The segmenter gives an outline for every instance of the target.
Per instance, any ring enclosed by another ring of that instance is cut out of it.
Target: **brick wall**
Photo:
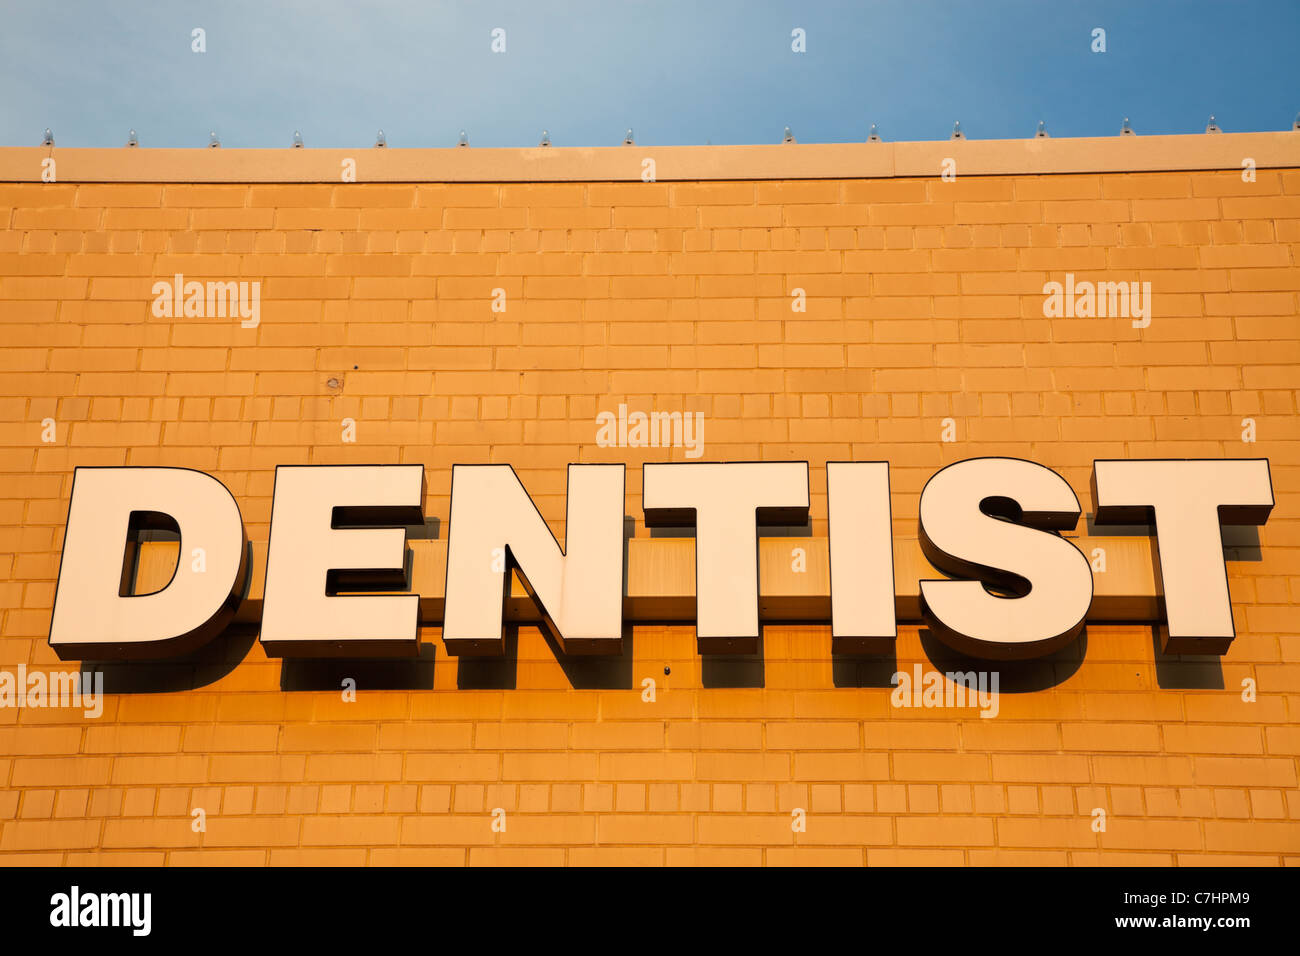
[[[825,460],[889,459],[896,536],[915,536],[919,489],[940,465],[980,454],[1026,457],[1061,471],[1089,512],[1089,465],[1099,457],[1269,457],[1277,505],[1259,543],[1227,565],[1238,636],[1225,658],[1165,658],[1147,625],[1099,625],[1054,659],[1004,668],[1000,715],[890,707],[889,673],[919,664],[942,671],[952,656],[917,626],[900,626],[896,662],[831,657],[829,627],[766,627],[762,659],[702,660],[690,626],[638,627],[622,660],[561,662],[535,627],[519,628],[516,659],[458,663],[425,628],[433,656],[407,669],[358,664],[358,701],[341,701],[338,669],[268,661],[246,626],[180,664],[115,666],[101,719],[66,710],[0,710],[0,857],[4,862],[103,863],[1300,863],[1300,614],[1300,530],[1294,516],[1300,484],[1300,170],[1261,170],[1250,184],[1237,171],[792,181],[380,185],[0,184],[0,666],[64,669],[45,642],[74,465],[177,465],[215,473],[237,496],[251,540],[266,541],[275,464],[423,462],[431,515],[446,521],[452,463],[512,463],[558,535],[563,532],[565,464],[578,461],[628,461],[627,513],[641,519],[640,462],[682,458],[682,450],[597,448],[595,414],[627,402],[633,409],[704,412],[705,459],[810,460],[815,534],[825,534]],[[1070,272],[1081,279],[1152,282],[1154,321],[1140,330],[1127,319],[1044,319],[1042,285]],[[151,284],[172,277],[262,281],[261,326],[217,318],[153,318]],[[356,419],[356,444],[341,442],[341,419]],[[939,441],[943,418],[955,419],[957,442]],[[1243,418],[1255,419],[1259,441],[1242,443]],[[806,832],[791,832],[791,809],[807,811]],[[641,701],[642,678],[657,680],[656,702]],[[790,311],[794,288],[806,290],[807,313]],[[506,312],[491,311],[492,289],[506,290]],[[1108,811],[1106,832],[1093,832],[1092,809]],[[1257,681],[1258,701],[1242,701],[1243,679]],[[506,832],[492,832],[492,809],[506,810]],[[206,832],[191,830],[193,808],[206,810]],[[44,418],[56,420],[56,441],[41,441]]]

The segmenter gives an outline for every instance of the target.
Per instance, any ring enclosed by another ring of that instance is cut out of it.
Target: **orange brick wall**
[[[831,657],[829,627],[766,627],[762,659],[701,660],[691,627],[638,627],[623,660],[561,663],[536,628],[520,628],[516,661],[458,663],[425,628],[433,657],[401,674],[358,664],[359,700],[344,704],[336,688],[339,670],[313,675],[266,658],[247,627],[179,665],[115,665],[102,719],[66,710],[0,710],[0,858],[6,862],[123,863],[1300,863],[1300,524],[1300,324],[1300,170],[1260,170],[1254,184],[1231,172],[656,184],[0,185],[0,665],[65,669],[45,642],[74,465],[178,465],[215,473],[236,495],[253,541],[266,540],[275,464],[403,462],[427,466],[428,514],[447,520],[451,463],[510,462],[560,534],[567,462],[628,461],[628,513],[640,522],[640,462],[682,457],[682,450],[597,448],[595,414],[627,402],[633,409],[704,412],[705,460],[810,460],[815,534],[825,534],[825,460],[889,459],[896,535],[914,536],[920,487],[942,464],[982,454],[1024,456],[1061,471],[1090,512],[1089,465],[1101,457],[1269,457],[1277,504],[1255,554],[1228,563],[1238,637],[1224,660],[1164,658],[1148,626],[1090,626],[1084,641],[1048,661],[1004,667],[1000,715],[890,707],[892,670],[945,669],[951,657],[916,626],[901,626],[896,662]],[[189,279],[260,279],[262,324],[251,331],[228,319],[154,319],[150,285],[179,271]],[[1081,279],[1152,282],[1154,322],[1142,331],[1125,319],[1044,319],[1042,285],[1069,272]],[[791,313],[793,288],[807,290],[807,314]],[[791,832],[791,809],[807,811],[806,833]],[[356,444],[339,441],[346,417],[357,420]],[[1256,420],[1258,443],[1242,443],[1243,418]],[[940,420],[951,417],[959,440],[942,444]],[[641,701],[642,678],[658,681],[656,702]],[[41,442],[43,418],[56,419],[57,442]],[[191,831],[191,809],[207,811],[206,832]],[[495,287],[506,289],[507,312],[489,309]],[[1241,700],[1242,679],[1257,681],[1258,701]],[[1104,834],[1090,827],[1096,807],[1109,813]],[[493,808],[506,810],[506,832],[492,832]]]

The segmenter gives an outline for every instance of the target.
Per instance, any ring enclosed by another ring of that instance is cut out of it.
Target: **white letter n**
[[[500,654],[504,652],[504,611],[513,569],[518,570],[547,627],[565,653],[617,653],[621,650],[624,564],[623,532],[625,467],[621,464],[570,465],[568,471],[566,538],[563,551],[512,468],[507,465],[454,465],[453,470],[443,638],[449,654]],[[492,549],[504,548],[510,560],[498,571],[487,558]]]

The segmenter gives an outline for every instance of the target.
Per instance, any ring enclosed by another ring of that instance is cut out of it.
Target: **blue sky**
[[[573,0],[345,3],[341,2],[61,0],[8,5],[0,41],[0,145],[37,145],[48,125],[60,146],[121,146],[134,127],[143,146],[203,146],[212,128],[229,147],[285,147],[299,128],[308,146],[369,146],[380,127],[393,147],[451,146],[463,127],[475,146],[533,146],[547,128],[555,145],[617,145],[629,126],[646,145],[777,142],[788,124],[801,142],[862,141],[874,121],[888,140],[944,140],[957,118],[970,139],[1029,137],[1041,118],[1054,136],[1114,135],[1127,115],[1139,134],[1202,132],[1211,112],[1228,132],[1287,129],[1300,107],[1300,4],[1297,0],[1068,2],[1064,0],[920,0],[763,2],[759,0]],[[1090,52],[1094,27],[1106,29],[1107,53]],[[191,30],[206,30],[207,53],[191,52]],[[807,53],[791,52],[791,30],[806,30]],[[506,53],[491,52],[491,30],[506,30]]]

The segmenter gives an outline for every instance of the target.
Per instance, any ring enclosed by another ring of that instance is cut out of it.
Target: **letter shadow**
[[[83,660],[79,668],[84,672],[101,672],[104,676],[104,693],[116,694],[159,693],[193,690],[212,684],[229,674],[243,662],[257,638],[259,626],[248,622],[229,625],[222,633],[190,653],[157,661],[145,660]]]
[[[1148,523],[1126,524],[1111,524],[1097,525],[1095,512],[1085,513],[1085,520],[1086,524],[1084,533],[1089,537],[1097,536],[1120,537],[1154,537],[1154,526]]]
[[[1225,685],[1220,657],[1212,655],[1168,654],[1161,648],[1160,625],[1150,625],[1155,665],[1156,684],[1163,689],[1207,689],[1222,690]]]
[[[841,654],[832,652],[832,677],[834,686],[852,688],[887,688],[895,686],[893,682],[893,675],[898,671],[896,646],[886,654],[875,655],[857,654]]]
[[[581,690],[590,689],[630,689],[633,685],[633,660],[634,629],[632,623],[624,622],[622,633],[622,651],[616,655],[566,655],[545,626],[539,629],[573,688]]]
[[[1030,660],[989,660],[966,655],[952,649],[938,639],[929,628],[921,627],[919,634],[924,654],[937,671],[998,671],[999,693],[1033,693],[1053,688],[1064,682],[1078,670],[1086,656],[1087,630],[1085,625],[1078,638],[1050,655]]]
[[[1225,561],[1246,561],[1259,562],[1263,560],[1259,535],[1259,527],[1251,525],[1229,525],[1220,527]]]
[[[765,622],[760,622],[757,651],[752,654],[701,654],[701,674],[702,686],[706,688],[765,688],[765,671],[764,642]]]
[[[439,538],[441,526],[441,518],[434,516],[426,518],[423,524],[406,526],[407,540],[435,540]]]
[[[434,644],[420,643],[418,656],[413,658],[330,659],[288,658],[282,659],[280,685],[281,691],[340,691],[345,678],[355,679],[357,690],[432,690],[434,686],[434,666],[436,651]]]
[[[1221,525],[1220,530],[1225,561],[1263,561],[1258,526],[1248,525]],[[1086,515],[1086,534],[1090,536],[1143,537],[1156,538],[1155,526],[1151,524],[1097,525],[1094,512]],[[1159,571],[1157,549],[1153,547],[1152,552],[1157,561],[1156,570]]]
[[[536,626],[573,689],[627,689],[632,687],[633,667],[633,625],[625,622],[622,635],[622,651],[616,655],[588,655],[566,654],[544,624]],[[519,624],[507,623],[504,628],[504,654],[498,657],[459,656],[457,669],[457,686],[461,689],[515,689],[517,685]]]
[[[457,688],[464,690],[514,690],[517,684],[518,644],[518,624],[508,623],[503,626],[504,653],[500,656],[475,656],[459,655],[457,659]]]

